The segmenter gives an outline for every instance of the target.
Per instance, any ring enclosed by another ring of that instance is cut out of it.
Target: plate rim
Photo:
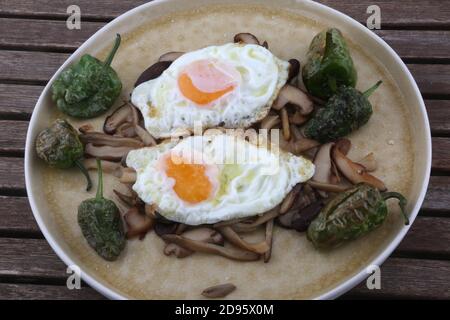
[[[375,257],[361,270],[326,292],[313,298],[319,300],[334,299],[347,292],[363,281],[369,275],[366,271],[367,266],[374,265],[381,266],[403,239],[415,220],[424,200],[428,188],[431,170],[432,150],[430,125],[423,98],[415,80],[405,64],[394,50],[380,37],[360,23],[347,15],[337,10],[320,3],[309,0],[295,0],[295,2],[302,2],[322,10],[326,11],[347,23],[350,27],[359,29],[369,38],[384,47],[399,66],[406,77],[414,92],[414,99],[418,101],[421,113],[420,117],[424,122],[425,143],[425,170],[426,176],[422,183],[419,195],[410,215],[411,225],[403,227],[382,252]],[[138,6],[120,15],[98,30],[91,36],[76,50],[70,56],[57,70],[47,83],[36,102],[29,124],[27,132],[24,157],[25,177],[25,185],[29,203],[35,219],[46,240],[57,255],[67,266],[75,265],[74,261],[62,248],[46,226],[41,216],[32,192],[31,179],[31,172],[32,152],[34,144],[34,128],[37,121],[38,113],[34,111],[41,105],[54,80],[72,61],[74,56],[94,42],[99,36],[110,28],[137,12],[173,0],[155,0]],[[95,290],[109,299],[121,300],[129,298],[119,293],[108,285],[96,279],[88,272],[81,272],[81,278]]]

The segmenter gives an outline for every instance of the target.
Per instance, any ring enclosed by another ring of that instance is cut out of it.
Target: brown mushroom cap
[[[119,126],[126,122],[132,121],[131,120],[131,111],[127,103],[125,103],[114,111],[114,112],[105,119],[103,127],[103,131],[108,134],[114,134]]]
[[[124,219],[127,225],[128,229],[125,236],[129,239],[139,236],[140,239],[144,239],[143,238],[148,231],[152,228],[154,224],[154,220],[150,218],[146,215],[141,213],[137,207],[133,207],[128,210],[124,216]]]
[[[272,108],[276,110],[280,110],[288,104],[296,105],[302,115],[306,115],[310,114],[313,110],[313,103],[306,93],[305,93],[300,89],[292,85],[286,84],[280,91],[277,98],[272,106]]]
[[[96,146],[124,147],[135,148],[135,149],[143,147],[145,145],[141,141],[131,138],[113,136],[99,132],[87,132],[79,135],[80,140],[85,144],[91,143]]]
[[[159,77],[172,63],[172,61],[158,61],[143,71],[136,81],[134,85],[134,87],[136,87],[143,83],[154,79]]]
[[[164,54],[159,57],[158,62],[172,62],[174,61],[184,54],[186,53],[184,52],[178,52],[172,51],[174,52],[168,52]]]
[[[256,36],[250,33],[239,33],[234,36],[234,42],[237,43],[251,44],[260,45],[260,43]]]
[[[286,213],[291,209],[294,204],[294,203],[302,188],[302,184],[297,184],[287,195],[282,202],[280,207],[279,214],[282,215]]]
[[[350,181],[355,184],[363,182],[367,183],[377,188],[381,191],[385,191],[386,187],[384,183],[379,179],[367,173],[364,167],[352,161],[343,154],[338,148],[334,147],[332,152],[333,160],[337,167],[344,176]]]
[[[202,291],[202,295],[208,298],[222,298],[226,296],[232,292],[236,289],[236,286],[231,283],[225,283],[227,284],[223,284],[210,287],[207,288]]]

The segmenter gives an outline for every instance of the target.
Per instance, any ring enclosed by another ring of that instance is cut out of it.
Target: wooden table
[[[120,14],[147,1],[139,0],[99,0],[95,1],[85,0],[2,0],[0,6],[0,236],[0,299],[99,299],[103,297],[85,284],[81,290],[68,290],[65,285],[67,275],[65,266],[50,248],[36,224],[29,207],[24,182],[24,168],[23,164],[24,144],[29,119],[38,97],[48,80],[73,51],[102,26]],[[433,152],[432,175],[427,196],[419,215],[403,242],[382,267],[382,290],[368,290],[363,282],[343,298],[424,298],[429,299],[450,298],[450,0],[405,0],[401,1],[373,0],[345,0],[335,1],[327,0],[322,2],[343,12],[365,24],[367,17],[366,10],[369,5],[376,4],[380,6],[382,14],[382,30],[376,32],[396,50],[411,70],[420,88],[425,101],[430,119],[433,138]],[[82,13],[82,30],[68,30],[65,25],[67,7],[72,4],[80,5]]]

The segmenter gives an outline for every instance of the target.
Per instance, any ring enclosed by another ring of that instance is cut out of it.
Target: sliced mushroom
[[[270,220],[276,218],[280,213],[280,206],[276,206],[276,207],[257,217],[253,222],[249,223],[240,222],[233,225],[232,226],[233,230],[237,232],[250,232],[255,230],[256,228]]]
[[[315,172],[312,180],[317,182],[327,184],[331,184],[332,169],[331,150],[335,143],[326,143],[320,147],[315,157],[314,162],[315,168]],[[323,197],[327,197],[327,193],[323,190],[319,190],[319,194]]]
[[[228,295],[236,289],[236,286],[231,283],[225,283],[227,284],[223,284],[210,287],[207,288],[202,291],[202,295],[207,298],[222,298]]]
[[[150,218],[144,214],[140,213],[138,207],[131,207],[124,216],[124,219],[127,225],[128,229],[126,235],[127,238],[130,239],[139,236],[140,239],[144,239],[143,238],[148,231],[152,228],[154,224],[154,220]]]
[[[321,191],[337,193],[343,192],[349,189],[349,187],[344,185],[334,184],[327,183],[317,182],[313,180],[309,180],[307,183],[307,184],[316,189]]]
[[[234,36],[234,42],[237,43],[251,44],[260,45],[260,43],[256,36],[250,33],[239,33]]]
[[[135,148],[128,147],[122,146],[124,147],[99,146],[95,146],[91,143],[87,143],[85,147],[85,155],[90,157],[97,158],[104,160],[115,161],[120,161],[124,155],[126,155],[129,151]]]
[[[173,222],[167,223],[163,222],[162,223],[160,219],[157,219],[154,226],[154,230],[157,235],[161,237],[168,234],[175,234],[178,226],[178,223]]]
[[[289,70],[287,83],[290,83],[294,78],[298,76],[300,69],[300,62],[296,59],[290,59],[289,62],[290,65]]]
[[[295,125],[291,125],[290,127],[291,131],[291,135],[296,141],[299,140],[303,139],[304,137],[301,132],[299,128]]]
[[[292,207],[294,203],[302,188],[302,186],[301,184],[297,184],[288,194],[284,199],[280,207],[279,214],[282,215],[288,212]]]
[[[302,115],[306,115],[310,114],[313,110],[313,103],[311,99],[300,89],[292,85],[286,84],[280,91],[277,98],[272,106],[272,108],[276,110],[280,110],[289,103],[296,106]]]
[[[112,114],[107,117],[106,118],[103,127],[103,131],[108,134],[114,134],[119,126],[128,121],[130,121],[130,115],[131,117],[130,111],[131,111],[127,103],[125,103],[114,111]]]
[[[260,128],[269,130],[271,129],[280,123],[280,117],[277,115],[269,115],[265,117],[261,122]]]
[[[253,252],[238,250],[234,250],[230,248],[208,243],[206,243],[185,238],[179,235],[169,234],[162,235],[162,239],[170,243],[174,243],[188,250],[206,253],[218,255],[234,260],[241,261],[255,261],[260,259],[260,255]]]
[[[78,130],[82,133],[86,133],[95,131],[94,130],[94,126],[93,128],[92,124],[88,123],[89,124],[85,124],[81,126],[80,126]]]
[[[307,122],[308,118],[302,115],[300,111],[299,110],[295,110],[295,112],[291,115],[289,115],[289,123],[296,125],[301,125]]]
[[[306,151],[314,148],[320,145],[318,141],[302,137],[300,140],[296,140],[292,139],[290,141],[286,141],[283,137],[280,137],[279,145],[281,149],[287,151],[296,155],[300,155],[302,153]]]
[[[292,222],[294,218],[298,213],[298,210],[291,210],[285,214],[278,217],[277,216],[276,222],[281,226],[288,229],[292,229]]]
[[[269,261],[271,257],[273,241],[273,231],[274,219],[270,220],[266,223],[265,240],[269,247],[269,249],[268,251],[264,253],[264,261],[265,263],[269,262]]]
[[[342,154],[347,155],[351,148],[351,141],[348,139],[342,138],[338,140],[337,140],[335,144],[337,149],[342,153]]]
[[[223,237],[218,231],[211,228],[205,227],[200,227],[198,228],[192,229],[182,233],[182,236],[191,240],[214,244],[223,245],[224,243],[224,239]]]
[[[348,180],[355,184],[363,182],[367,183],[382,191],[386,191],[386,186],[381,180],[366,172],[365,168],[359,164],[355,163],[348,158],[336,147],[334,147],[332,152],[333,160],[340,171]]]
[[[90,143],[96,146],[126,147],[133,148],[135,149],[143,147],[145,145],[141,141],[131,138],[119,137],[113,136],[99,132],[89,132],[79,135],[81,141],[86,144]]]
[[[115,134],[117,136],[129,138],[133,138],[137,136],[136,132],[134,128],[134,124],[133,124],[129,122],[125,122],[118,127]]]
[[[136,194],[130,194],[132,195],[125,194],[115,189],[113,189],[114,194],[125,204],[130,207],[134,207],[142,204],[142,201],[138,198]]]
[[[163,251],[166,256],[169,256],[173,255],[177,257],[178,258],[184,258],[193,254],[193,251],[186,249],[176,244],[172,243],[167,243],[169,244],[166,244]]]
[[[180,57],[184,54],[186,53],[184,52],[169,52],[160,56],[158,60],[160,62],[172,62],[179,58]]]
[[[291,136],[289,135],[291,134],[289,122],[288,113],[285,107],[280,110],[280,115],[282,127],[282,131],[284,139],[288,141],[289,141]]]
[[[294,216],[291,222],[291,224],[292,228],[299,232],[305,232],[313,220],[317,217],[324,205],[322,201],[318,201],[299,211],[297,215]]]
[[[377,170],[378,165],[373,152],[371,152],[368,154],[360,160],[359,159],[358,164],[362,165],[364,167],[366,171],[371,172]]]
[[[157,219],[156,212],[156,205],[154,204],[145,204],[144,207],[144,211],[146,215],[153,219]]]
[[[154,146],[157,144],[155,139],[151,136],[149,132],[138,125],[135,125],[134,128],[136,133],[143,142],[145,146]]]
[[[253,252],[259,254],[263,254],[269,250],[269,247],[265,240],[261,242],[257,243],[250,243],[241,238],[230,226],[226,226],[224,227],[220,227],[219,230],[220,232],[224,237],[226,239],[232,244],[239,248]]]
[[[134,85],[134,88],[138,86],[142,83],[152,80],[160,76],[172,63],[172,61],[158,61],[149,67],[144,71],[141,74],[136,81]]]
[[[136,172],[131,168],[127,168],[121,167],[119,168],[121,169],[116,172],[116,176],[119,178],[120,182],[127,184],[131,184],[136,182],[137,176]]]
[[[108,161],[103,160],[101,164],[102,164],[102,168],[103,172],[110,173],[115,173],[117,169],[119,171],[121,167],[120,163]],[[97,166],[96,159],[94,158],[83,159],[83,164],[87,170],[97,170]]]

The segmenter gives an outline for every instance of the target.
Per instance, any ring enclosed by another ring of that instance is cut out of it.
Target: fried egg
[[[314,165],[308,159],[285,152],[275,147],[269,148],[263,144],[253,144],[244,139],[231,135],[220,134],[211,136],[191,136],[178,141],[171,141],[155,146],[130,151],[126,160],[127,165],[135,170],[138,177],[132,188],[145,203],[155,205],[160,214],[170,220],[190,225],[209,224],[232,219],[254,216],[266,212],[280,204],[293,187],[297,184],[308,180],[314,175]]]
[[[222,46],[212,46],[184,54],[176,60],[157,78],[141,84],[133,90],[131,99],[133,104],[139,108],[143,116],[146,129],[156,138],[169,137],[180,130],[188,130],[192,131],[197,122],[204,128],[223,126],[228,128],[247,127],[265,117],[269,111],[280,90],[287,81],[289,68],[289,63],[279,59],[262,46],[249,44],[230,43]]]

